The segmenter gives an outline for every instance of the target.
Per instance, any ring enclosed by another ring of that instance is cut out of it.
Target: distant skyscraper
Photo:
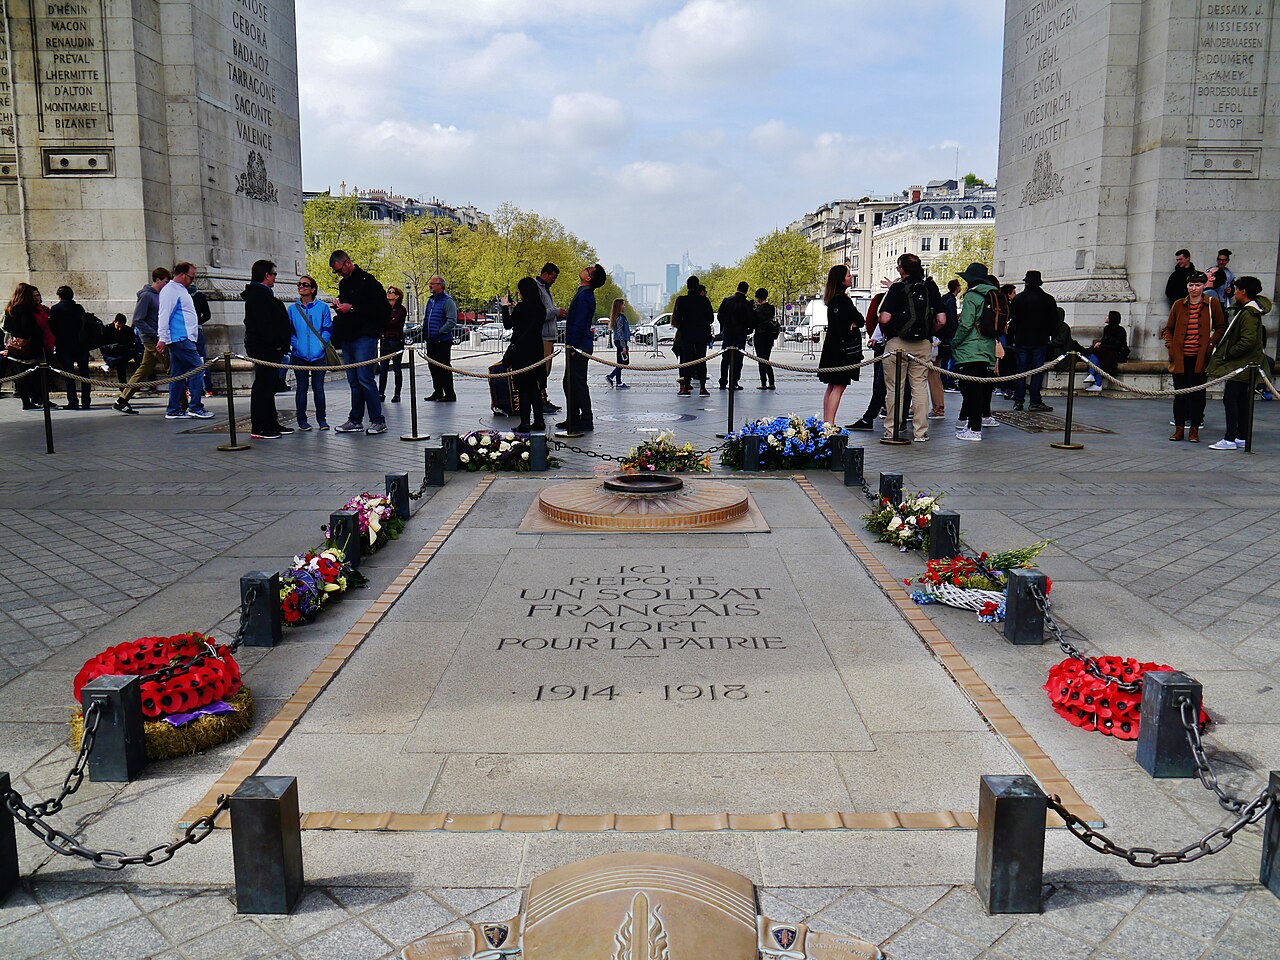
[[[668,296],[676,292],[680,285],[680,264],[674,263],[668,263],[666,266],[666,291]]]

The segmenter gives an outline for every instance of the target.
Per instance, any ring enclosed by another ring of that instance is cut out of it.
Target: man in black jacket
[[[285,305],[274,296],[273,289],[276,276],[275,264],[268,260],[257,260],[251,268],[251,281],[240,295],[245,304],[244,341],[248,357],[279,364],[290,345],[292,328]],[[254,439],[275,439],[295,431],[280,424],[275,403],[275,394],[280,372],[277,368],[255,365],[250,401],[251,435]]]
[[[749,285],[745,280],[737,285],[736,293],[722,301],[718,315],[723,348],[735,347],[731,356],[727,351],[721,359],[719,389],[743,390],[739,382],[743,361],[741,350],[745,348],[748,335],[755,327],[755,311],[747,296]]]
[[[756,313],[753,342],[757,356],[761,358],[759,365],[761,384],[757,389],[776,389],[773,366],[768,361],[780,330],[778,322],[775,318],[775,308],[768,300],[768,292],[764,287],[755,291],[756,304],[754,308]]]
[[[59,301],[51,307],[49,322],[56,341],[55,353],[52,361],[55,368],[86,378],[90,377],[89,358],[90,345],[86,341],[86,310],[75,301],[72,288],[64,285],[57,288]],[[90,409],[90,385],[81,383],[77,392],[77,382],[68,378],[64,378],[70,410]]]
[[[1187,277],[1197,270],[1191,260],[1189,249],[1182,248],[1175,252],[1175,267],[1166,283],[1165,295],[1170,305],[1187,296]]]
[[[1057,326],[1058,310],[1056,299],[1042,289],[1043,280],[1040,271],[1030,270],[1025,275],[1023,292],[1014,297],[1010,305],[1010,326],[1014,331],[1017,372],[1021,373],[1042,366],[1046,361],[1048,343]],[[1033,375],[1030,379],[1031,411],[1051,412],[1053,408],[1043,403],[1041,392],[1044,372]],[[1023,410],[1028,381],[1025,377],[1015,381],[1014,410]]]
[[[354,263],[345,251],[337,250],[330,255],[330,267],[341,279],[339,283],[339,302],[334,305],[335,317],[331,342],[342,349],[344,362],[348,364],[365,362],[377,357],[379,338],[390,317],[390,308],[383,285]],[[347,421],[334,430],[338,433],[361,433],[366,408],[371,422],[365,434],[378,435],[386,432],[385,420],[377,387],[374,364],[368,364],[346,371],[351,390],[352,404]]]

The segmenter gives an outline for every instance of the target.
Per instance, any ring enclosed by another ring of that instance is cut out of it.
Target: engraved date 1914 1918
[[[739,701],[748,699],[750,695],[745,684],[668,684],[661,687],[661,700],[668,702],[679,702],[699,700],[714,701]],[[580,685],[538,685],[533,697],[534,701],[550,702],[563,701],[612,701],[625,694],[618,691],[617,685],[600,686]],[[636,693],[643,695],[643,690]]]

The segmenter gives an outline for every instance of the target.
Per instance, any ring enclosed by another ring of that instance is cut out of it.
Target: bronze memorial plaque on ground
[[[882,955],[874,945],[852,937],[813,933],[803,924],[777,923],[758,914],[754,886],[746,877],[702,861],[664,854],[636,852],[606,855],[570,864],[537,877],[528,888],[522,913],[514,918],[470,924],[470,930],[426,937],[404,949],[405,960],[502,960],[507,957],[541,960],[754,960],[874,960]]]

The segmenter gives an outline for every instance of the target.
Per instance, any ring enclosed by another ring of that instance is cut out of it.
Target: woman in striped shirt
[[[1204,273],[1194,271],[1187,278],[1187,296],[1174,302],[1161,334],[1169,353],[1169,366],[1175,390],[1203,385],[1206,381],[1205,370],[1215,337],[1224,328],[1224,319],[1220,303],[1215,299],[1204,295],[1207,279]],[[1199,428],[1203,422],[1206,400],[1205,391],[1200,390],[1175,396],[1173,417],[1174,431],[1169,440],[1199,442]]]

